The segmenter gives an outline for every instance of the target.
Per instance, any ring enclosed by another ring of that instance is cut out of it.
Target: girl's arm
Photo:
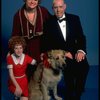
[[[13,73],[13,68],[9,68],[9,74],[10,78],[15,86],[16,87],[15,92],[14,94],[19,97],[20,95],[21,97],[22,91],[22,90],[16,80]]]
[[[31,63],[31,65],[36,65],[37,64],[35,59],[33,59]]]

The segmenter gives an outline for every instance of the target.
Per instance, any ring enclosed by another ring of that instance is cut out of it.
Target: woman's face
[[[16,44],[14,48],[14,52],[16,56],[20,57],[22,55],[23,51],[23,46],[20,44]]]
[[[31,9],[33,9],[37,7],[39,0],[25,0],[26,6]]]

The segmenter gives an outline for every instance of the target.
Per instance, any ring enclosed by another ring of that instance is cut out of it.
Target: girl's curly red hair
[[[10,38],[8,42],[8,46],[11,52],[15,51],[14,50],[15,45],[22,45],[23,49],[25,49],[26,45],[25,39],[21,36],[14,36]]]

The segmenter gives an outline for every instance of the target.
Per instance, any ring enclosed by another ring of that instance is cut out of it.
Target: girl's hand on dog
[[[42,61],[48,58],[46,53],[41,53],[40,57],[41,61]]]
[[[40,58],[42,62],[43,60],[44,53],[41,53]]]

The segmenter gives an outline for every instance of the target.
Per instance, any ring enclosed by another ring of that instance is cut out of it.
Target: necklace
[[[25,15],[27,19],[27,32],[29,37],[33,38],[33,34],[35,33],[36,25],[37,12],[36,10],[34,13],[33,21],[32,19],[31,21],[28,15],[27,11],[24,10]],[[34,26],[33,30],[29,28],[29,22]]]
[[[35,25],[36,21],[37,13],[37,11],[33,12],[28,12],[24,10],[25,15],[28,21],[33,25]]]

